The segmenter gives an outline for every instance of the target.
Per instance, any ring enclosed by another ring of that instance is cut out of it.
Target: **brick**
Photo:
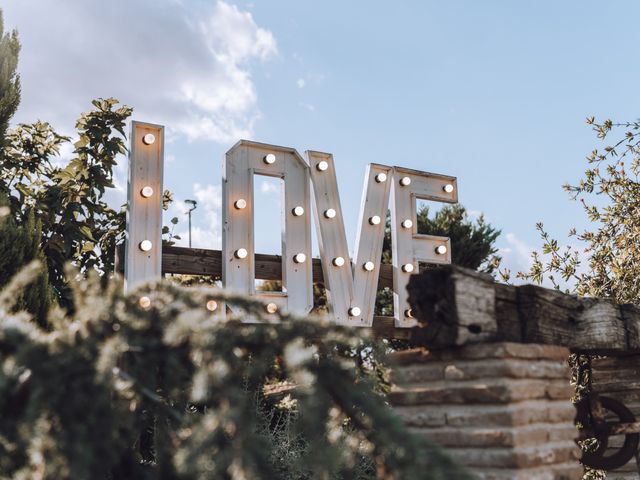
[[[566,463],[550,465],[541,468],[519,469],[474,469],[474,473],[478,479],[483,480],[578,480],[582,478],[583,474],[583,469],[581,465],[574,461]]]
[[[561,442],[557,443],[551,443],[539,446],[515,449],[509,448],[453,448],[447,449],[447,453],[456,461],[470,467],[482,467],[523,469],[577,461],[580,455],[579,448],[572,442]]]
[[[422,405],[448,403],[457,404],[496,403],[504,404],[526,400],[545,398],[555,398],[548,392],[555,392],[552,384],[543,380],[521,380],[491,379],[483,381],[439,381],[409,386],[409,387],[394,385],[388,397],[390,402],[396,405]]]
[[[569,424],[554,425],[550,424],[536,424],[522,427],[484,427],[451,428],[451,427],[411,429],[412,432],[445,447],[465,448],[470,447],[532,447],[549,443],[571,442],[578,436],[578,430]]]
[[[442,426],[446,425],[456,427],[490,426],[497,427],[525,426],[536,423],[566,423],[572,425],[575,414],[574,406],[565,401],[554,401],[538,400],[536,401],[526,401],[508,405],[434,405],[426,407],[422,406],[395,406],[394,410],[408,426],[415,427]]]
[[[449,348],[445,350],[431,350],[429,358],[442,360],[461,359],[511,358],[554,360],[566,361],[569,356],[569,352],[568,348],[553,345],[531,344],[526,344],[507,342],[499,342],[497,343],[472,344],[454,348]]]
[[[392,375],[393,381],[399,383],[416,383],[447,379],[453,380],[491,378],[517,378],[546,379],[559,379],[566,380],[567,385],[570,377],[570,371],[567,363],[556,360],[550,361],[535,361],[519,359],[483,359],[481,360],[452,360],[447,362],[426,360],[422,363],[395,368]]]

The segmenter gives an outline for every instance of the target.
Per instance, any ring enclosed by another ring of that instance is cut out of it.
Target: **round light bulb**
[[[296,207],[292,209],[292,214],[295,216],[302,216],[304,213],[304,208],[301,206],[296,206]]]
[[[336,216],[336,212],[334,209],[330,208],[326,210],[325,209],[324,215],[326,218],[331,219],[335,217]]]
[[[304,263],[306,260],[306,255],[303,253],[296,253],[298,254],[294,255],[293,259],[295,263]]]
[[[338,267],[342,267],[345,263],[345,259],[342,257],[335,257],[332,261],[333,265]]]
[[[361,315],[361,310],[359,307],[355,306],[353,307],[352,307],[348,310],[349,316],[356,317]]]
[[[407,186],[411,184],[411,178],[407,176],[401,178],[399,183],[403,186]]]
[[[156,142],[155,141],[156,139],[154,134],[151,133],[145,134],[142,139],[143,143],[147,145],[151,145]]]
[[[234,207],[239,210],[246,208],[247,204],[246,200],[241,198],[241,199],[236,200],[234,203]]]
[[[147,252],[151,250],[153,246],[152,242],[149,240],[144,240],[140,242],[139,247],[141,251]]]
[[[147,309],[150,307],[151,303],[151,299],[147,296],[141,296],[138,302],[141,308],[146,309]]]
[[[412,309],[409,308],[404,311],[404,316],[407,318],[414,318],[413,315]]]
[[[381,217],[376,215],[373,216],[369,218],[369,223],[372,225],[379,225],[381,222]]]
[[[237,249],[234,253],[235,257],[239,259],[243,259],[247,257],[248,253],[246,249],[244,248],[239,248],[241,249]]]
[[[413,224],[412,220],[408,219],[407,219],[403,221],[402,220],[401,226],[406,229],[408,229],[412,228]]]
[[[152,187],[150,186],[144,186],[141,190],[140,192],[141,196],[145,198],[149,198],[153,196],[154,191]]]
[[[274,164],[276,160],[276,156],[273,154],[271,153],[264,156],[263,160],[265,164],[270,165]]]
[[[452,193],[454,190],[454,186],[451,184],[447,184],[443,186],[443,190],[447,193]]]
[[[206,306],[207,310],[214,312],[218,307],[218,303],[214,300],[209,300],[208,302],[207,300]]]
[[[437,254],[442,255],[446,254],[447,252],[447,247],[444,245],[438,245],[435,250]]]
[[[363,269],[366,271],[373,271],[375,267],[374,263],[372,261],[368,261],[363,264]]]
[[[410,263],[406,264],[405,264],[401,267],[403,272],[408,273],[412,273],[414,270],[414,265]]]
[[[325,171],[327,170],[329,166],[328,162],[327,162],[323,160],[318,163],[316,167],[318,171]]]
[[[386,173],[380,173],[375,176],[375,181],[378,183],[382,183],[386,181],[387,180],[387,176]]]
[[[265,307],[266,312],[270,314],[275,314],[278,310],[278,308],[276,304],[274,303],[268,303]]]

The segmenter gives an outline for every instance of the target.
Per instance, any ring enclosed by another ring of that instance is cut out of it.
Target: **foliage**
[[[99,99],[92,102],[95,109],[81,115],[76,125],[79,140],[75,142],[73,156],[64,167],[57,166],[54,160],[61,148],[70,139],[56,133],[48,123],[38,121],[31,125],[21,124],[6,136],[7,143],[4,150],[4,160],[0,168],[0,188],[9,194],[12,214],[17,222],[23,222],[31,210],[42,225],[41,246],[46,258],[50,281],[60,301],[65,306],[69,306],[69,294],[64,272],[65,263],[71,261],[85,272],[95,269],[104,274],[112,273],[115,245],[123,240],[124,212],[117,212],[109,207],[103,199],[106,189],[113,187],[113,169],[116,163],[116,156],[125,152],[124,137],[124,125],[132,110],[125,106],[119,106],[116,99]]]
[[[436,448],[409,434],[373,389],[373,379],[365,372],[356,375],[359,358],[355,353],[370,341],[351,330],[299,318],[267,316],[262,303],[215,289],[184,288],[167,282],[151,285],[125,297],[120,284],[89,279],[75,285],[76,316],[72,319],[54,313],[50,319],[52,331],[41,330],[25,313],[11,314],[12,301],[38,271],[39,266],[31,263],[0,295],[0,478],[28,479],[103,478],[108,471],[113,479],[197,479],[301,478],[307,479],[362,478],[362,465],[370,464],[372,478],[389,479],[412,478],[438,479],[469,478]],[[256,407],[254,394],[278,364],[279,374],[298,384],[290,399],[295,405],[295,421],[289,423],[291,438],[304,438],[303,448],[283,463],[273,460],[283,454],[282,443],[270,441]],[[222,322],[203,306],[212,301],[234,305],[236,314]],[[248,316],[266,322],[260,325],[240,322]]]
[[[19,269],[34,260],[45,260],[40,249],[41,227],[35,219],[32,211],[28,213],[25,224],[18,226],[10,215],[6,199],[0,193],[0,287],[6,285]],[[15,300],[15,309],[28,311],[41,326],[46,327],[46,320],[51,300],[51,292],[49,286],[47,271],[43,271]]]
[[[595,228],[578,234],[575,229],[570,229],[569,236],[587,245],[583,252],[570,246],[561,249],[557,240],[552,238],[541,223],[537,225],[544,243],[542,251],[549,258],[542,258],[538,252],[533,253],[534,262],[529,272],[520,273],[518,277],[540,283],[546,278],[557,288],[561,290],[560,279],[570,284],[563,290],[585,296],[613,298],[617,303],[640,303],[640,257],[637,252],[640,241],[640,185],[638,177],[640,170],[640,122],[616,124],[608,120],[598,124],[593,117],[586,122],[592,126],[599,139],[604,141],[614,132],[624,129],[624,133],[616,140],[601,150],[595,149],[587,156],[588,167],[578,185],[565,185],[564,188],[572,198],[580,201],[590,221],[595,224]]]
[[[3,160],[3,151],[5,135],[9,126],[10,120],[16,111],[20,101],[20,79],[16,72],[20,48],[16,30],[9,33],[4,33],[4,24],[2,11],[0,9],[0,120],[0,164]]]

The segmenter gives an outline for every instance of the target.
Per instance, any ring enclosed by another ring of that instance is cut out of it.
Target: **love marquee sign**
[[[241,140],[226,153],[222,177],[223,193],[222,281],[225,288],[262,298],[274,309],[304,315],[313,307],[311,244],[311,216],[315,223],[326,290],[332,318],[338,324],[367,327],[372,325],[381,258],[387,209],[391,212],[393,287],[395,326],[408,328],[415,325],[407,299],[406,287],[411,273],[417,271],[419,262],[438,264],[451,263],[449,238],[418,234],[416,228],[416,199],[452,203],[457,202],[457,185],[455,177],[378,164],[369,164],[365,174],[354,253],[350,259],[332,154],[307,150],[304,159],[295,149]],[[125,279],[127,287],[161,277],[162,184],[164,131],[162,126],[132,121],[129,169]],[[282,292],[255,292],[253,198],[255,174],[283,179],[284,188],[283,212]]]

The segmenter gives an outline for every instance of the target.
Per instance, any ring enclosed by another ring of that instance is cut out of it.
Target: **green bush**
[[[376,347],[358,331],[298,318],[265,318],[262,303],[213,289],[184,288],[164,281],[124,297],[119,283],[90,279],[74,284],[76,313],[72,320],[56,311],[50,317],[51,331],[40,328],[24,313],[12,313],[13,301],[40,270],[32,263],[0,293],[0,478],[27,479],[258,479],[262,478],[337,479],[375,478],[386,479],[458,479],[469,478],[437,448],[410,434],[376,391],[376,379],[359,353]],[[280,406],[266,408],[260,392],[265,381],[275,374],[293,380],[297,386],[285,400],[292,405],[286,413]],[[222,322],[204,307],[209,300],[233,305],[237,314]],[[288,414],[284,430],[271,422],[263,412],[279,413]],[[249,317],[262,320],[264,324],[241,323],[240,319]],[[150,300],[149,307],[141,300],[142,295]]]

